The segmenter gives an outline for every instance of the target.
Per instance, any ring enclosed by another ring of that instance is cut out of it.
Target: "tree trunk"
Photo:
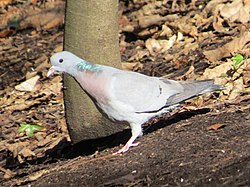
[[[118,38],[118,0],[67,0],[66,7],[64,50],[70,51],[92,63],[102,64],[112,66],[120,67],[119,39]],[[64,78],[64,84],[65,88],[64,92],[65,102],[66,118],[70,135],[74,144],[82,140],[100,138],[112,134],[119,131],[124,128],[119,124],[115,124],[103,117],[97,110],[93,103],[87,95],[71,76],[65,75]]]

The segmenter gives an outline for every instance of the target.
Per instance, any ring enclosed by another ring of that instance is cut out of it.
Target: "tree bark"
[[[118,38],[118,0],[67,0],[66,7],[64,50],[70,51],[79,56],[92,63],[102,64],[111,66],[120,67],[119,39]],[[115,124],[102,116],[98,111],[89,97],[81,88],[72,77],[65,75],[64,80],[65,91],[64,89],[65,104],[66,118],[71,139],[74,144],[82,140],[91,139],[107,136],[119,131],[124,128],[119,124]]]

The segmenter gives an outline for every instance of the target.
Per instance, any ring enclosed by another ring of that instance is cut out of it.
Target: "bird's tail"
[[[217,91],[225,89],[224,88],[224,87],[220,85],[214,84],[214,81],[212,80],[197,80],[193,81],[187,81],[187,84],[193,84],[194,87],[195,85],[196,95],[198,95],[203,94],[209,92]],[[185,85],[185,82],[183,82],[184,84],[182,85]]]
[[[167,105],[171,105],[182,102],[183,101],[193,97],[199,95],[209,92],[218,91],[216,90],[221,90],[224,88],[220,85],[216,85],[213,80],[195,80],[193,81],[182,81],[178,82],[183,86],[184,89],[183,92],[177,94],[172,96],[168,99]]]

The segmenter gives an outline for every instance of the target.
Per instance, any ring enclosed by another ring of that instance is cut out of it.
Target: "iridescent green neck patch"
[[[78,63],[77,66],[77,70],[80,71],[88,71],[97,72],[101,70],[101,68],[97,65],[88,63],[84,61],[82,61]]]

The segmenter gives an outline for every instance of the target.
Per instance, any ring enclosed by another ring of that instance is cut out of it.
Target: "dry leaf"
[[[225,32],[225,28],[223,26],[224,18],[223,20],[220,16],[216,16],[214,19],[213,24],[213,28],[218,32]]]
[[[5,148],[9,150],[11,152],[12,152],[14,158],[15,158],[17,157],[19,153],[18,150],[22,149],[29,146],[29,142],[19,142],[20,141],[10,144],[8,142],[6,146],[5,144]]]
[[[145,42],[146,49],[147,48],[152,56],[154,56],[158,54],[159,53],[164,53],[169,49],[172,47],[176,40],[176,35],[173,35],[173,36],[168,39],[170,40],[158,40],[150,38]]]
[[[15,87],[16,90],[21,91],[28,91],[30,92],[35,90],[35,86],[36,86],[38,81],[40,77],[37,75],[36,76],[31,78],[20,84],[16,86]]]
[[[28,176],[29,180],[27,181],[33,181],[38,179],[43,176],[43,175],[48,173],[50,171],[46,169],[42,169],[44,170],[41,170],[34,172],[30,175]]]
[[[1,170],[4,174],[3,178],[5,179],[9,179],[13,177],[16,173],[11,171],[10,169],[7,169],[0,167],[0,172]]]
[[[233,87],[230,94],[228,98],[229,100],[234,99],[241,94],[244,90],[243,78],[241,77],[238,79],[233,81]]]
[[[45,95],[50,95],[52,93],[56,94],[57,96],[60,92],[61,94],[62,86],[62,81],[61,83],[62,79],[61,76],[54,76],[56,77],[52,78],[52,80],[50,84],[44,85],[44,87],[45,89],[40,92],[47,94]]]
[[[250,59],[246,59],[243,65],[242,70],[243,68],[242,72],[243,78],[243,82],[246,87],[249,87],[250,85]]]
[[[236,53],[244,48],[245,45],[249,42],[250,42],[250,31],[246,31],[242,33],[240,37],[236,38],[230,42],[224,45],[223,46],[213,50],[205,51],[203,53],[210,62],[214,62],[219,60],[223,58],[231,56],[232,53]]]
[[[194,37],[198,36],[198,32],[197,27],[192,24],[194,23],[191,23],[189,17],[187,16],[185,17],[184,17],[180,19],[176,20],[176,21],[169,24],[170,25],[175,28],[176,27],[180,28],[179,29],[179,32],[189,35],[193,36]]]
[[[4,38],[8,36],[9,35],[13,34],[14,32],[14,30],[10,29],[7,29],[0,31],[0,38]]]
[[[62,25],[63,20],[62,17],[56,17],[49,22],[43,26],[43,29],[47,30],[50,29],[59,25]]]
[[[1,8],[13,3],[13,0],[0,0],[0,8]]]
[[[208,127],[207,126],[207,130],[217,130],[225,127],[227,125],[223,124],[217,123],[212,125]]]
[[[44,72],[46,75],[45,70],[46,70],[50,67],[52,66],[47,62],[47,60],[43,62],[34,69],[39,72]]]
[[[179,18],[177,15],[178,14],[168,15],[163,17],[158,14],[157,15],[143,16],[138,18],[139,27],[142,28],[148,28],[150,26],[155,25],[159,25],[166,21],[173,21]]]
[[[27,29],[25,28],[31,27],[35,28],[38,30],[42,29],[40,28],[46,29],[58,26],[59,25],[63,24],[64,16],[64,8],[65,2],[61,1],[51,1],[49,2],[45,2],[43,7],[35,8],[33,6],[23,7],[25,8],[12,7],[4,14],[0,14],[0,23],[1,31],[0,36],[7,36],[5,35],[9,33],[10,28],[16,28],[13,30]],[[1,1],[0,4],[1,6]]]
[[[37,72],[35,71],[30,72],[28,71],[25,76],[26,80],[27,80],[37,75]]]
[[[149,55],[149,51],[147,50],[138,50],[135,55],[134,55],[127,60],[130,61],[135,61],[133,60],[138,61],[144,57],[150,56]]]
[[[226,84],[228,80],[227,79],[227,72],[232,69],[231,68],[232,61],[227,61],[227,62],[215,67],[210,69],[211,68],[208,68],[206,69],[201,77],[199,77],[200,80],[207,79],[214,79],[216,84],[224,85]]]
[[[55,52],[59,52],[63,50],[63,46],[64,45],[61,44],[57,45],[53,51]]]
[[[215,67],[211,69],[207,68],[201,77],[199,77],[200,80],[205,79],[214,79],[215,83],[224,86],[223,93],[229,100],[234,99],[238,96],[243,92],[245,91],[245,84],[247,84],[246,79],[247,81],[247,72],[249,72],[244,70],[246,69],[248,64],[247,60],[235,71],[232,70],[232,65],[233,61],[229,59],[228,60],[227,62]]]
[[[35,153],[26,147],[27,148],[23,148],[18,154],[24,157],[28,157],[35,156]]]
[[[231,2],[233,3],[228,3],[221,8],[220,13],[222,16],[223,17],[228,19],[232,22],[239,21],[237,22],[246,23],[249,21],[250,17],[250,2],[249,0],[244,3],[243,2],[242,0],[235,0]]]
[[[173,31],[167,26],[166,25],[162,25],[162,30],[160,34],[160,36],[165,36],[169,37],[173,35]]]
[[[160,51],[161,47],[159,43],[156,39],[149,38],[145,43],[146,48],[147,48],[151,55],[155,55],[155,51],[156,52]]]
[[[122,64],[121,62],[122,69],[125,70],[131,71],[135,69],[137,67],[142,67],[143,66],[140,62],[136,62],[132,63],[133,62],[129,63],[123,62]]]

